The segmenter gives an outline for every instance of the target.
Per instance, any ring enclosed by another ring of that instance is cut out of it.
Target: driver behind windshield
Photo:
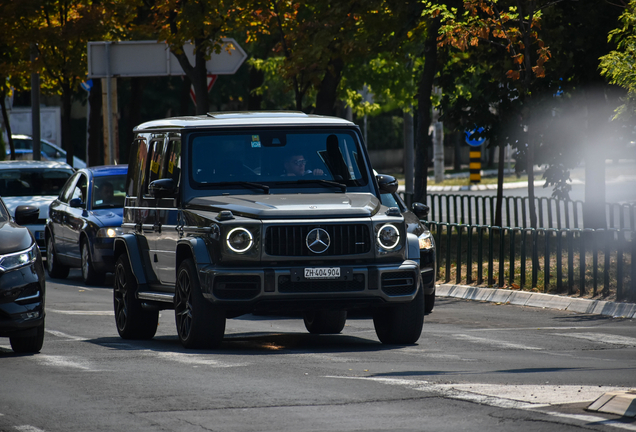
[[[303,155],[290,155],[285,159],[284,164],[285,174],[283,175],[290,176],[297,176],[299,177],[308,175],[319,176],[324,176],[324,171],[318,168],[311,170],[306,169],[306,165],[307,161]]]

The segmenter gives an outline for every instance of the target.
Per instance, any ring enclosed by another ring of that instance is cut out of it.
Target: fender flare
[[[147,284],[147,280],[136,237],[134,234],[123,234],[123,235],[116,237],[113,246],[115,262],[123,252],[127,253],[129,261],[133,274],[137,280],[138,286],[145,285]]]
[[[212,264],[207,246],[202,238],[198,237],[188,237],[178,240],[176,247],[176,251],[175,270],[178,269],[182,261],[188,257],[192,257],[197,268],[201,266]]]

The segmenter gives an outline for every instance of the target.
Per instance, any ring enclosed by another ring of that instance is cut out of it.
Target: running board
[[[151,292],[138,292],[136,297],[140,300],[145,301],[150,301],[170,303],[172,304],[174,301],[174,294],[167,293]]]

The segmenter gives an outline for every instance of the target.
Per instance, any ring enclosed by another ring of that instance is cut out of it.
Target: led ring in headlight
[[[247,251],[252,247],[253,243],[253,239],[252,235],[249,230],[240,227],[232,229],[227,235],[226,241],[228,248],[237,253],[243,253]]]
[[[391,249],[395,248],[398,244],[400,240],[400,236],[398,228],[391,224],[386,224],[380,228],[377,235],[377,239],[379,243],[383,248],[387,249]]]

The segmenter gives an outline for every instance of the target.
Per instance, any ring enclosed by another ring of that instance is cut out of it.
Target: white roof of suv
[[[137,126],[134,130],[138,131],[150,129],[196,127],[219,127],[236,126],[241,127],[256,126],[353,126],[354,123],[345,119],[334,117],[314,115],[309,115],[302,112],[290,111],[257,111],[255,112],[211,112],[206,115],[198,116],[177,117],[150,121]]]

